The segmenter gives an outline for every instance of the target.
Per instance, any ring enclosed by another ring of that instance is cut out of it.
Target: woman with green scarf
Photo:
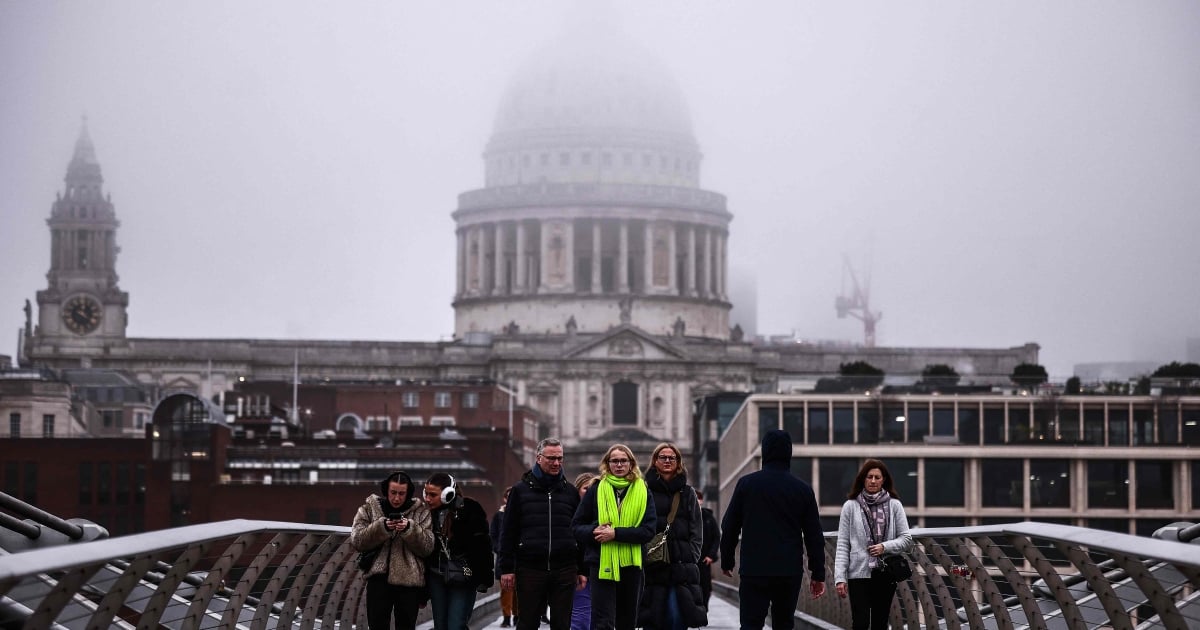
[[[656,521],[654,504],[648,500],[648,492],[632,451],[622,443],[608,448],[600,464],[600,480],[587,490],[574,517],[573,528],[577,540],[584,551],[585,562],[588,566],[592,603],[592,630],[634,630],[643,582],[642,561],[642,546],[654,536]]]

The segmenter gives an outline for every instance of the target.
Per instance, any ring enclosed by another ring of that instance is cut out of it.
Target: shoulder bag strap
[[[674,494],[672,501],[671,508],[668,515],[667,524],[667,528],[671,525],[676,516],[680,501],[680,491]]]

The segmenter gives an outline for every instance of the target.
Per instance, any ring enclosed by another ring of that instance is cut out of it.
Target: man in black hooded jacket
[[[787,432],[776,429],[764,434],[761,448],[762,470],[739,479],[723,518],[720,557],[723,574],[732,576],[736,548],[740,538],[742,542],[739,591],[741,630],[763,629],[769,605],[773,630],[791,630],[804,575],[803,557],[807,548],[812,597],[817,598],[825,594],[825,566],[824,540],[815,495],[810,485],[791,474],[792,441]]]

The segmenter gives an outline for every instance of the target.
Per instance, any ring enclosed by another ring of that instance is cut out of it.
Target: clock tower
[[[65,177],[65,190],[58,194],[47,222],[51,232],[51,260],[47,276],[48,288],[37,293],[38,316],[36,330],[27,330],[26,355],[33,363],[62,367],[91,364],[90,357],[103,354],[113,346],[123,344],[126,333],[128,294],[120,290],[116,270],[116,258],[119,251],[116,241],[117,221],[111,200],[102,190],[103,179],[85,120]]]

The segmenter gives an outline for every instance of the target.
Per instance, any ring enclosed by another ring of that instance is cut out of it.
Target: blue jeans
[[[430,596],[430,603],[435,630],[468,630],[468,624],[477,595],[474,584],[458,585],[447,585],[439,575],[427,573],[426,580]]]
[[[668,586],[667,607],[667,630],[686,630],[686,626],[683,623],[678,603],[678,596],[677,589],[673,586]]]

